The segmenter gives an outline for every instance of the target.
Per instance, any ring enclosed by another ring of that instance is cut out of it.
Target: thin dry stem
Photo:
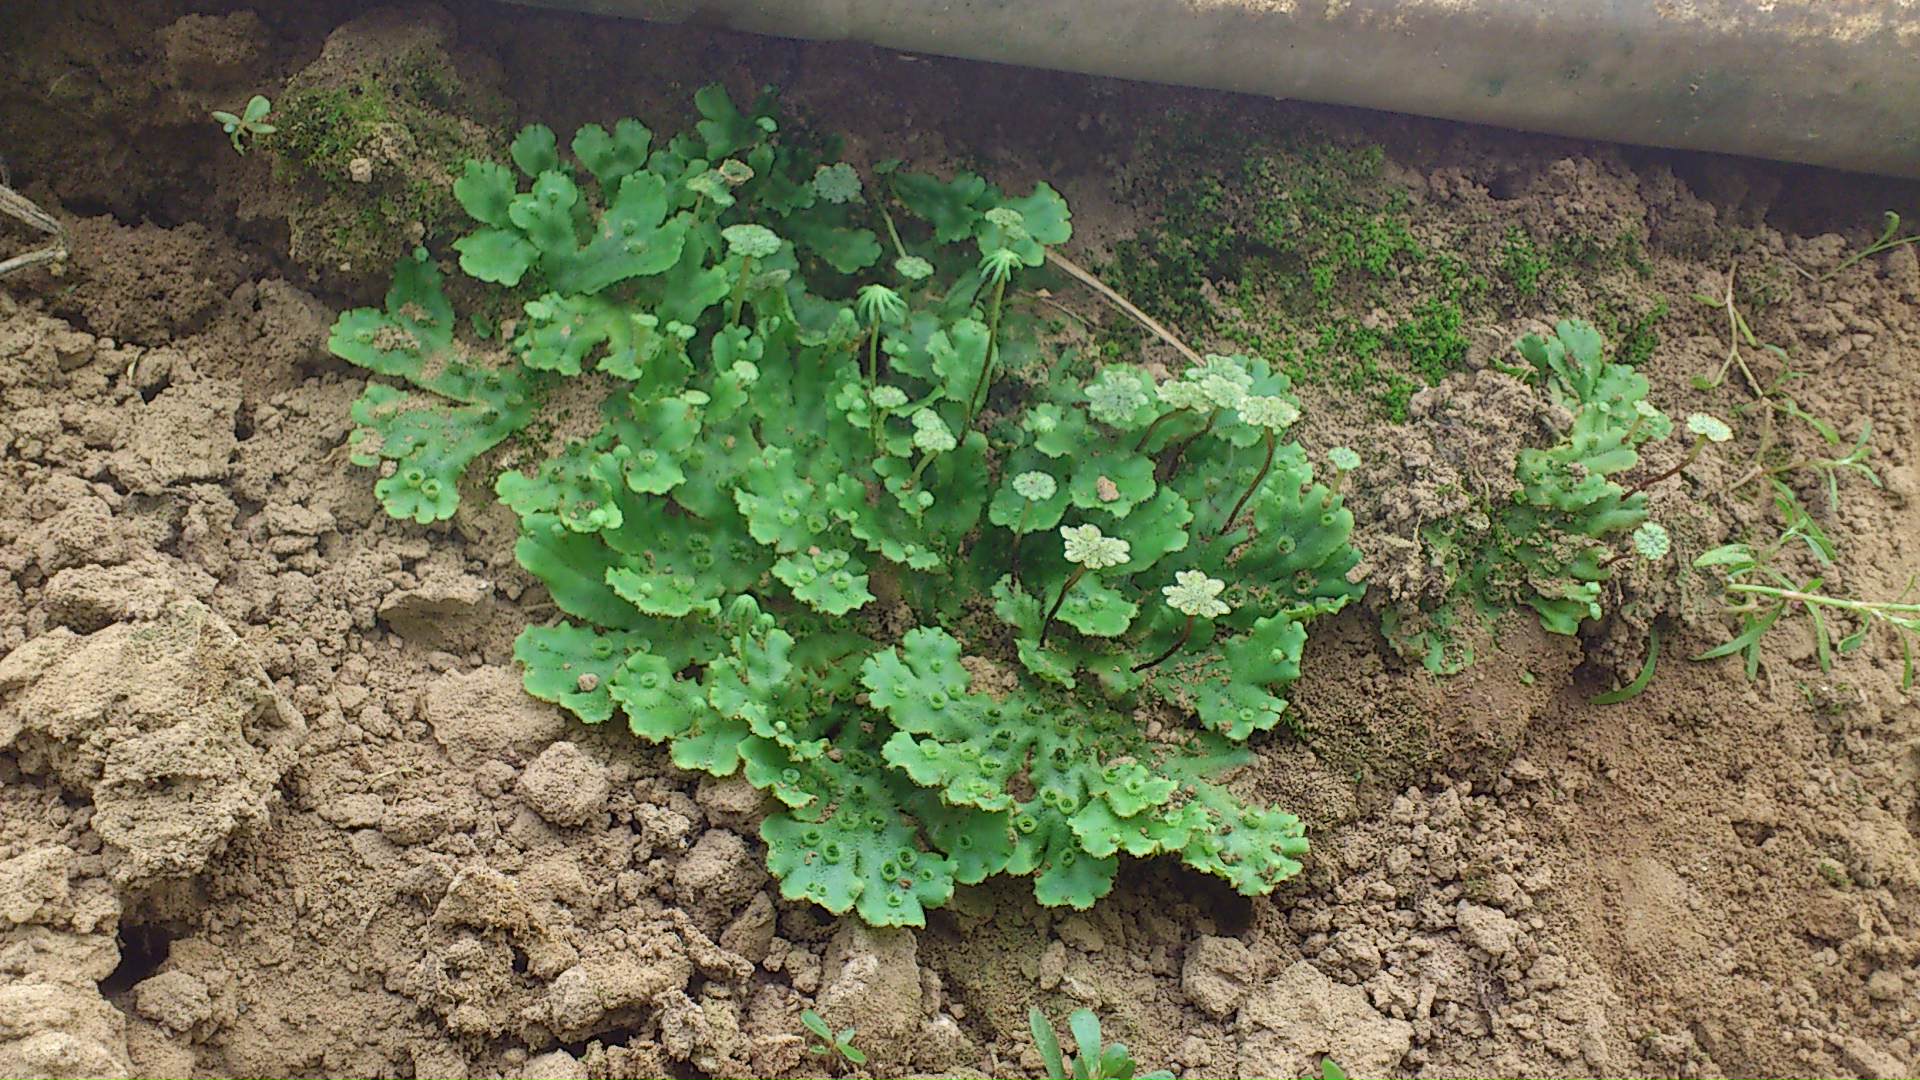
[[[0,277],[39,265],[58,262],[66,258],[69,252],[65,230],[57,220],[8,186],[0,185],[0,212],[15,218],[40,231],[54,236],[56,241],[52,246],[32,251],[0,261]]]
[[[1200,356],[1162,324],[1142,311],[1087,270],[1052,249],[1047,249],[1046,254],[1048,260],[1097,293],[1120,311],[1176,349],[1192,364],[1198,365],[1203,362]]]

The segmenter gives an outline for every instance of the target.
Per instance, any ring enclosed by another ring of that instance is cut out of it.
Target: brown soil
[[[360,376],[322,348],[334,312],[383,288],[384,276],[291,262],[286,198],[262,156],[237,157],[204,115],[296,79],[362,6],[321,2],[246,13],[218,0],[87,0],[11,10],[0,118],[12,183],[70,223],[75,252],[61,277],[35,270],[0,287],[0,1075],[769,1076],[815,1072],[797,1015],[805,1007],[854,1026],[876,1074],[1040,1075],[1025,1012],[1091,1006],[1143,1064],[1189,1075],[1306,1076],[1330,1052],[1356,1075],[1914,1075],[1920,1055],[1920,715],[1887,639],[1823,674],[1799,631],[1775,634],[1755,683],[1733,665],[1679,661],[1725,633],[1720,617],[1676,584],[1628,579],[1621,614],[1583,640],[1551,637],[1518,619],[1475,668],[1439,681],[1391,653],[1360,608],[1316,628],[1295,696],[1301,734],[1268,740],[1244,785],[1309,819],[1315,846],[1307,874],[1273,897],[1249,901],[1167,863],[1134,864],[1091,913],[1040,910],[1020,882],[965,890],[922,931],[877,932],[779,901],[762,866],[756,794],[741,783],[692,779],[622,732],[587,730],[521,693],[510,644],[543,597],[511,559],[511,516],[475,496],[452,523],[425,529],[384,517],[344,447]],[[1074,204],[1075,254],[1091,261],[1153,216],[1123,185],[1140,131],[1176,108],[1275,133],[1300,125],[1382,143],[1422,230],[1644,232],[1652,272],[1631,288],[1675,307],[1646,370],[1660,400],[1723,408],[1736,399],[1688,387],[1725,354],[1724,317],[1687,298],[1724,292],[1729,264],[1774,268],[1781,290],[1754,328],[1795,357],[1800,401],[1849,429],[1871,417],[1885,489],[1852,482],[1837,513],[1806,492],[1846,555],[1828,583],[1860,595],[1893,595],[1920,567],[1920,270],[1910,246],[1814,284],[1785,267],[1829,267],[1912,187],[1748,162],[1647,152],[887,53],[462,5],[384,14],[372,26],[429,20],[523,118],[569,126],[632,113],[675,124],[700,81],[783,85],[791,109],[848,136],[847,156],[976,166],[1011,186],[1049,178]],[[1530,406],[1484,370],[1432,390],[1403,430],[1368,433],[1338,399],[1309,400],[1317,442],[1390,447],[1493,486]],[[1394,541],[1446,506],[1390,471],[1354,488],[1376,581],[1418,593],[1421,570]],[[1687,553],[1724,541],[1760,515],[1710,463],[1660,496]],[[1652,689],[1622,706],[1587,700],[1634,666],[1652,612],[1680,626]],[[1537,321],[1482,328],[1479,364]],[[34,241],[0,224],[0,257]]]

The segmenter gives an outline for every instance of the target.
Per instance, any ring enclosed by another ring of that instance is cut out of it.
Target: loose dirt
[[[333,314],[384,289],[384,272],[290,259],[300,204],[262,155],[236,156],[206,115],[356,54],[353,33],[412,32],[520,121],[570,125],[636,113],[671,129],[700,82],[784,86],[789,110],[847,138],[848,158],[976,168],[1011,187],[1048,178],[1074,205],[1074,258],[1093,264],[1156,215],[1133,181],[1139,137],[1177,111],[1271,133],[1302,125],[1381,145],[1419,231],[1645,236],[1647,271],[1616,287],[1673,308],[1643,369],[1675,411],[1736,402],[1689,386],[1725,359],[1726,316],[1690,298],[1725,294],[1729,267],[1779,294],[1753,311],[1755,333],[1790,353],[1800,402],[1851,432],[1870,417],[1884,489],[1850,481],[1836,510],[1814,484],[1800,492],[1845,553],[1829,587],[1892,596],[1920,569],[1920,272],[1911,245],[1815,283],[1790,267],[1829,268],[1872,233],[1882,207],[1920,204],[1914,188],[1736,160],[1670,155],[928,58],[470,5],[439,8],[86,0],[10,12],[0,142],[13,183],[68,224],[75,246],[66,268],[0,280],[0,1075],[710,1076],[815,1074],[799,1011],[854,1025],[876,1075],[1040,1076],[1026,1009],[1094,1008],[1143,1065],[1187,1076],[1309,1076],[1330,1053],[1357,1075],[1914,1075],[1920,1046],[1920,715],[1886,639],[1824,673],[1798,630],[1771,637],[1757,681],[1731,663],[1686,663],[1727,631],[1704,596],[1628,575],[1613,618],[1574,640],[1513,619],[1464,675],[1438,680],[1388,649],[1371,607],[1317,625],[1295,693],[1299,732],[1268,738],[1240,784],[1310,822],[1309,870],[1272,897],[1249,900],[1163,862],[1128,865],[1113,895],[1086,913],[1039,909],[1021,882],[966,889],[922,931],[876,931],[780,900],[763,867],[757,793],[742,782],[692,778],[620,730],[591,730],[521,693],[510,642],[550,608],[511,556],[512,518],[475,491],[454,521],[426,529],[382,515],[345,445],[360,374],[323,351]],[[1386,431],[1332,391],[1306,390],[1312,444],[1390,448],[1351,487],[1377,591],[1412,597],[1431,586],[1410,542],[1418,523],[1451,512],[1435,475],[1496,492],[1537,405],[1486,364],[1542,318],[1478,328],[1469,368],[1417,397],[1405,425]],[[1765,516],[1711,460],[1658,496],[1685,555],[1725,541]],[[1650,690],[1610,708],[1588,699],[1635,668],[1655,614],[1678,627]],[[0,258],[34,242],[0,225]],[[1090,297],[1061,295],[1090,320],[1107,317]],[[1576,318],[1590,283],[1556,298]]]

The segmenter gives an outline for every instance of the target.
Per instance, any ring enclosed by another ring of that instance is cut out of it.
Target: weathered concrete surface
[[[1915,0],[1280,0],[702,0],[518,0],[525,3],[814,39],[862,41],[897,49],[1421,114],[1566,135],[1743,154],[1920,178],[1920,3]]]

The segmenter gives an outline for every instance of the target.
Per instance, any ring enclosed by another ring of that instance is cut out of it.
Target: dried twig
[[[69,250],[65,229],[58,221],[8,186],[0,185],[0,212],[24,222],[31,227],[55,237],[55,244],[0,261],[0,277],[41,264],[59,262],[67,257]]]
[[[1142,311],[1087,270],[1051,249],[1047,249],[1046,255],[1048,260],[1097,293],[1120,311],[1176,349],[1191,363],[1197,365],[1204,363],[1199,355],[1163,325]]]

